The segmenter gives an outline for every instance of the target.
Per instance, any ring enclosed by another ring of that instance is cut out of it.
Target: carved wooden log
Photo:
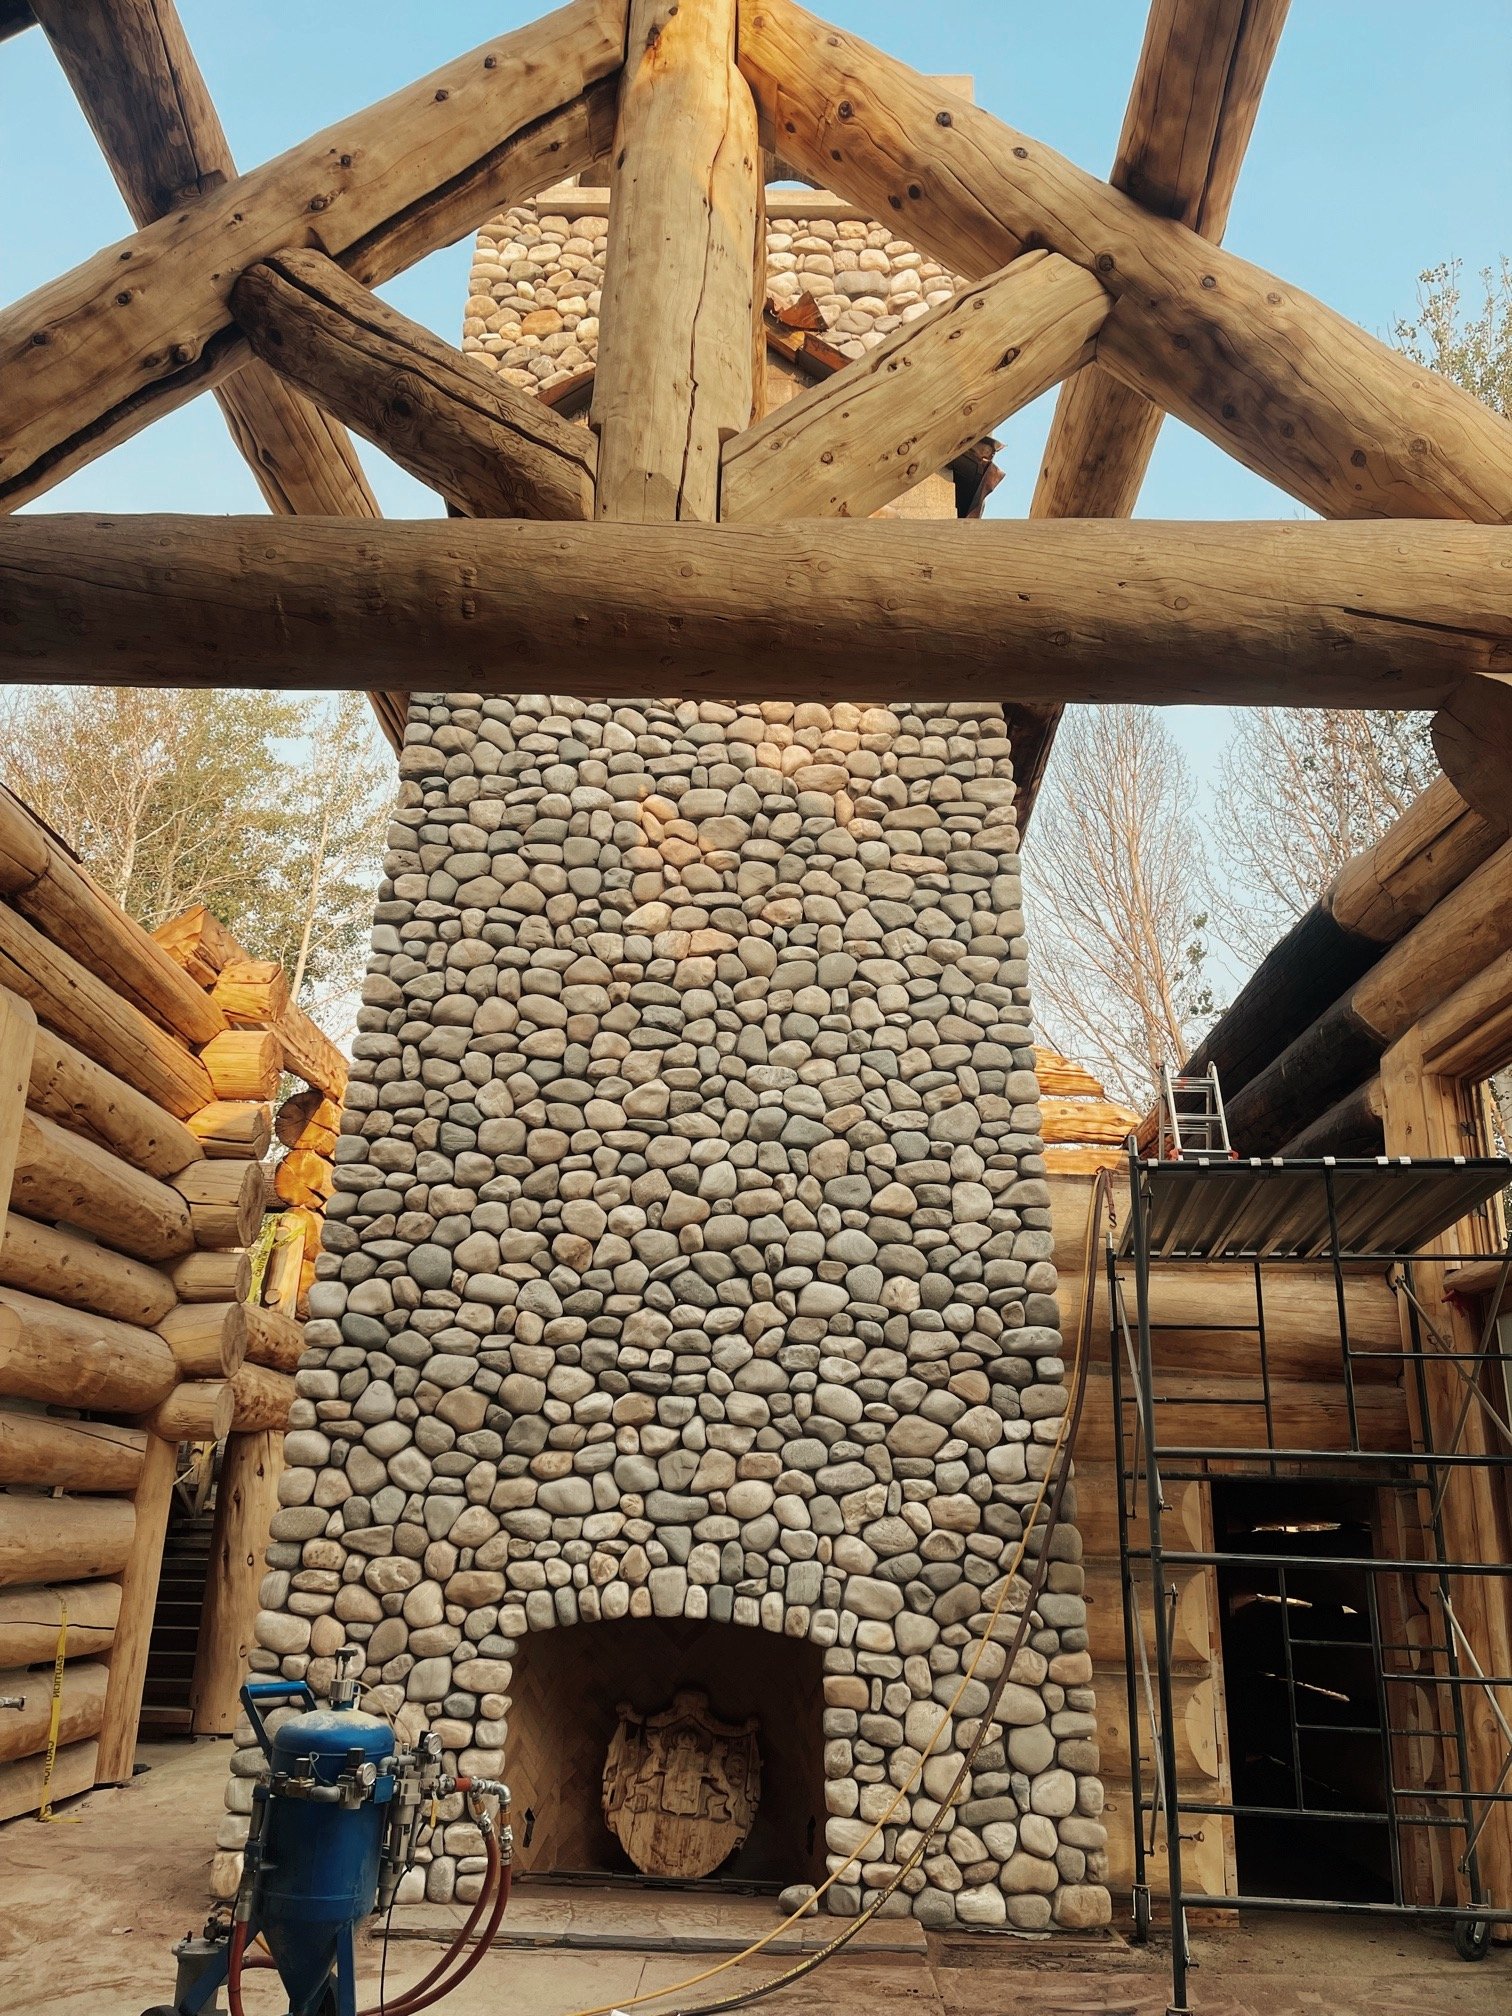
[[[179,1372],[170,1347],[155,1333],[0,1286],[0,1305],[19,1319],[19,1331],[10,1333],[0,1325],[0,1393],[61,1406],[115,1413],[137,1412],[154,1406],[171,1391]]]
[[[247,1304],[245,1308],[247,1346],[245,1359],[249,1362],[283,1372],[294,1372],[304,1349],[304,1334],[302,1325],[276,1307]]]
[[[0,1221],[0,1283],[35,1294],[39,1294],[131,1324],[150,1328],[173,1307],[175,1298],[172,1282],[163,1272],[71,1233],[12,1213]]]
[[[288,244],[306,244],[316,215],[323,246],[367,284],[377,284],[437,247],[457,240],[518,197],[587,166],[606,148],[614,75],[624,58],[624,0],[575,0],[536,24],[498,38],[245,175],[232,179],[97,255],[0,315],[0,371],[7,383],[8,434],[0,461],[0,492],[14,506],[239,367],[249,354],[233,329],[229,293],[244,266]],[[129,258],[134,284],[121,287],[122,259]]]
[[[201,1168],[234,1166],[192,1163],[167,1185],[142,1173],[109,1152],[35,1114],[27,1114],[22,1128],[11,1198],[16,1208],[28,1217],[58,1221],[88,1231],[138,1257],[158,1261],[187,1250],[194,1241],[191,1212],[177,1187]]]
[[[268,1028],[241,1028],[229,1030],[214,1039],[200,1054],[217,1101],[263,1103],[275,1098],[283,1071],[282,1052],[278,1037]]]
[[[22,1695],[24,1707],[0,1713],[0,1764],[43,1751],[48,1743],[51,1714],[52,1677],[51,1672],[15,1670],[0,1672],[0,1694]],[[66,1665],[63,1676],[58,1742],[72,1744],[99,1733],[103,1716],[107,1678],[106,1664],[90,1659]]]
[[[36,1112],[75,1133],[85,1135],[144,1173],[161,1178],[174,1175],[204,1152],[190,1129],[150,1098],[48,1030],[39,1026],[31,1066],[29,1103]]]
[[[219,1251],[248,1245],[256,1235],[265,1207],[265,1183],[259,1163],[208,1160],[194,1165],[173,1179],[173,1186],[188,1205],[192,1236],[196,1246]]]
[[[221,1159],[258,1160],[267,1152],[272,1140],[272,1112],[267,1102],[218,1100],[189,1119],[189,1128],[207,1156]]]
[[[1413,363],[1309,297],[1142,205],[853,36],[840,33],[787,0],[752,0],[741,9],[740,64],[788,162],[969,278],[996,269],[1033,241],[1092,268],[1119,302],[1098,337],[1097,362],[1325,516],[1447,517],[1495,524],[1512,517],[1512,426],[1441,376]]]
[[[869,515],[954,459],[1025,404],[1084,364],[1111,300],[1093,275],[1051,253],[1029,253],[894,333],[827,381],[801,394],[726,444],[722,466],[719,516],[730,522]]]
[[[179,1443],[220,1441],[232,1428],[235,1401],[230,1381],[218,1379],[187,1379],[180,1382],[153,1410],[139,1417],[139,1424],[156,1440],[175,1448]]]
[[[126,1565],[135,1526],[135,1512],[131,1498],[53,1498],[6,1492],[0,1495],[0,1587],[72,1579],[91,1580],[115,1575]]]
[[[37,822],[9,792],[0,787],[0,893],[47,936],[114,991],[194,1048],[206,1043],[225,1025],[222,1015],[151,938]],[[42,867],[33,875],[19,865],[25,844],[23,835],[41,843]]]
[[[283,1466],[281,1430],[231,1434],[226,1445],[219,1476],[209,1578],[191,1689],[192,1729],[196,1735],[232,1733],[239,1717],[238,1692],[254,1642],[254,1629],[270,1525],[278,1504],[278,1482]]]
[[[251,1288],[251,1259],[245,1250],[230,1249],[218,1251],[204,1250],[187,1254],[173,1263],[168,1272],[176,1294],[184,1302],[244,1301]]]
[[[207,1070],[178,1042],[5,904],[0,903],[0,985],[30,1002],[40,1020],[75,1047],[180,1119],[204,1106],[213,1095]]]
[[[296,1394],[293,1376],[258,1365],[245,1362],[231,1381],[234,1403],[231,1427],[238,1434],[270,1429],[281,1430],[287,1426],[289,1410]]]
[[[596,507],[599,517],[643,522],[717,517],[721,445],[751,422],[754,243],[762,160],[751,94],[734,63],[736,0],[707,0],[695,9],[670,0],[631,0],[614,148],[614,202],[607,240],[591,423],[599,438]]]
[[[13,1667],[54,1660],[65,1609],[67,1617],[66,1658],[74,1659],[107,1650],[113,1636],[120,1603],[120,1584],[109,1581],[78,1581],[8,1589],[0,1594],[0,1666]]]
[[[591,433],[560,418],[539,400],[510,386],[377,298],[319,252],[291,249],[246,270],[232,292],[233,310],[259,356],[466,515],[567,519],[592,517],[596,446]]]
[[[36,1413],[0,1408],[0,1485],[27,1485],[83,1492],[132,1492],[141,1473],[146,1437],[141,1431],[112,1424],[57,1419]]]
[[[179,1304],[155,1327],[172,1352],[183,1379],[228,1379],[246,1359],[249,1341],[246,1305],[240,1302],[188,1302]]]

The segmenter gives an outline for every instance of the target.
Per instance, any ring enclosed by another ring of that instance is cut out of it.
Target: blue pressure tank
[[[349,1705],[314,1709],[286,1720],[271,1737],[271,1777],[253,1896],[253,1920],[268,1944],[289,1997],[290,2016],[303,2016],[317,2008],[331,1976],[343,1938],[376,1907],[381,1852],[394,1788],[391,1770],[396,1738],[390,1725]],[[283,1780],[295,1796],[282,1791]]]

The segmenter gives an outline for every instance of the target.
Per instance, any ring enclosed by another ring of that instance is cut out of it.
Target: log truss
[[[0,501],[12,510],[186,399],[213,389],[273,511],[303,521],[296,537],[261,540],[235,524],[15,520],[0,531],[11,596],[3,649],[7,677],[314,681],[368,673],[392,731],[429,623],[497,649],[521,677],[520,646],[567,666],[581,691],[767,691],[776,642],[813,685],[846,681],[839,651],[869,608],[910,640],[938,634],[929,676],[1007,705],[1026,812],[1067,699],[1432,705],[1439,758],[1464,800],[1502,830],[1512,821],[1512,651],[1507,632],[1512,425],[1218,242],[1288,0],[1155,0],[1111,181],[1099,181],[969,102],[785,0],[576,0],[240,175],[170,0],[39,0],[35,7],[141,228],[0,314]],[[370,288],[495,213],[612,155],[614,194],[590,431],[568,424],[377,300]],[[768,418],[760,409],[762,163],[777,157],[951,265],[964,291]],[[1134,528],[1072,524],[932,530],[896,522],[821,540],[783,520],[866,517],[1054,384],[1062,390],[1031,515],[1045,521],[1127,516],[1164,412],[1174,412],[1327,519],[1402,519],[1383,546],[1342,527]],[[471,542],[439,525],[383,527],[344,430],[349,426],[434,487],[455,516],[512,521]],[[591,605],[571,638],[552,639],[547,607],[564,572],[580,579]],[[1277,596],[1266,592],[1279,541],[1301,562]],[[1445,581],[1479,584],[1446,613]],[[227,586],[218,637],[204,597]],[[1466,544],[1433,519],[1486,528]]]

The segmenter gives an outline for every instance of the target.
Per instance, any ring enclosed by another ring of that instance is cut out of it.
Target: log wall
[[[16,799],[0,791],[0,1657],[6,1691],[24,1696],[25,1709],[3,1720],[0,1819],[132,1774],[163,1542],[184,1444],[220,1440],[251,1411],[256,1429],[230,1439],[276,1455],[301,1339],[294,1313],[319,1204],[303,1213],[295,1267],[281,1266],[276,1308],[243,1307],[252,1277],[247,1251],[263,1224],[267,1187],[261,1166],[275,1122],[265,1091],[290,1069],[313,1087],[291,1100],[300,1134],[320,1115],[310,1150],[329,1152],[346,1066],[334,1047],[289,1003],[281,969],[253,961],[203,912],[152,935],[126,916]],[[213,1593],[217,1614],[235,1619],[255,1595],[261,1546],[237,1544]],[[62,1741],[50,1775],[45,1755],[59,1633],[65,1635]],[[264,1076],[238,1097],[229,1050]],[[252,1358],[251,1401],[234,1383]],[[211,1727],[225,1718],[206,1700]]]

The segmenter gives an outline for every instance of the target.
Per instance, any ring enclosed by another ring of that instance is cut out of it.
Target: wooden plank
[[[102,1783],[121,1783],[131,1779],[149,1643],[160,1575],[162,1554],[177,1465],[177,1445],[154,1436],[148,1439],[143,1470],[131,1503],[135,1521],[130,1547],[120,1571],[121,1605],[113,1643],[104,1661],[108,1675],[103,1717],[99,1727],[98,1780]]]
[[[0,989],[0,1214],[8,1208],[26,1116],[27,1102],[38,1020],[30,1003]]]
[[[673,0],[631,0],[614,144],[613,206],[609,216],[591,422],[599,440],[596,505],[599,517],[638,522],[714,519],[718,514],[720,457],[723,442],[749,425],[753,409],[752,344],[755,234],[762,161],[754,103],[734,61],[736,0],[707,0],[696,9]]]
[[[52,940],[110,987],[193,1049],[207,1043],[226,1026],[224,1015],[183,973],[146,931],[120,907],[7,790],[0,788],[0,861],[13,862],[29,844],[40,847],[44,864],[39,874],[22,879],[8,874],[0,879],[6,899]]]
[[[1221,241],[1237,176],[1291,0],[1153,0],[1110,181],[1157,215],[1174,218],[1211,241]],[[1066,382],[1058,401],[1030,509],[1032,516],[1110,517],[1131,515],[1164,417],[1159,406],[1095,365]],[[1009,709],[1021,833],[1027,829],[1053,741],[1059,709],[1030,705]]]
[[[179,1043],[8,906],[0,902],[0,986],[30,1002],[40,1020],[73,1046],[180,1119],[206,1104],[213,1094],[206,1069]]]
[[[243,365],[249,354],[229,311],[230,289],[244,267],[286,246],[318,243],[366,284],[377,284],[441,245],[452,242],[552,176],[581,171],[604,149],[624,43],[624,0],[575,0],[541,21],[490,42],[254,170],[216,187],[43,287],[0,315],[0,370],[7,384],[7,429],[0,451],[0,500],[13,507]]]
[[[517,390],[381,301],[319,252],[292,250],[247,269],[233,291],[232,306],[254,349],[291,384],[301,388],[467,516],[591,519],[597,446],[591,433],[560,418],[538,399]]]
[[[218,1483],[209,1572],[190,1697],[194,1735],[230,1735],[240,1717],[238,1693],[255,1640],[254,1629],[271,1519],[278,1506],[278,1480],[283,1468],[281,1429],[230,1434],[225,1446]]]
[[[904,325],[826,382],[799,395],[726,444],[722,467],[719,516],[730,522],[771,521],[791,517],[862,517],[878,510],[945,465],[1038,395],[1084,363],[1111,302],[1097,279],[1053,253],[1033,252],[961,292],[929,314]]]
[[[10,618],[0,638],[0,676],[21,681],[93,682],[106,664],[114,682],[340,687],[360,664],[366,683],[405,691],[443,660],[483,694],[528,684],[595,697],[658,693],[889,698],[928,689],[958,699],[1043,695],[1132,702],[1427,706],[1477,680],[1512,712],[1512,690],[1494,675],[1512,629],[1512,538],[1501,528],[1429,523],[799,522],[778,526],[578,524],[454,520],[348,526],[336,521],[150,517],[113,521],[25,514],[0,523],[0,575]]]
[[[1494,524],[1512,518],[1512,425],[1440,376],[1402,356],[1311,298],[1140,204],[852,36],[838,31],[786,0],[749,0],[741,16],[740,65],[786,158],[967,278],[997,269],[1033,241],[1091,268],[1119,301],[1098,338],[1097,361],[1252,468],[1327,517],[1459,518]]]

